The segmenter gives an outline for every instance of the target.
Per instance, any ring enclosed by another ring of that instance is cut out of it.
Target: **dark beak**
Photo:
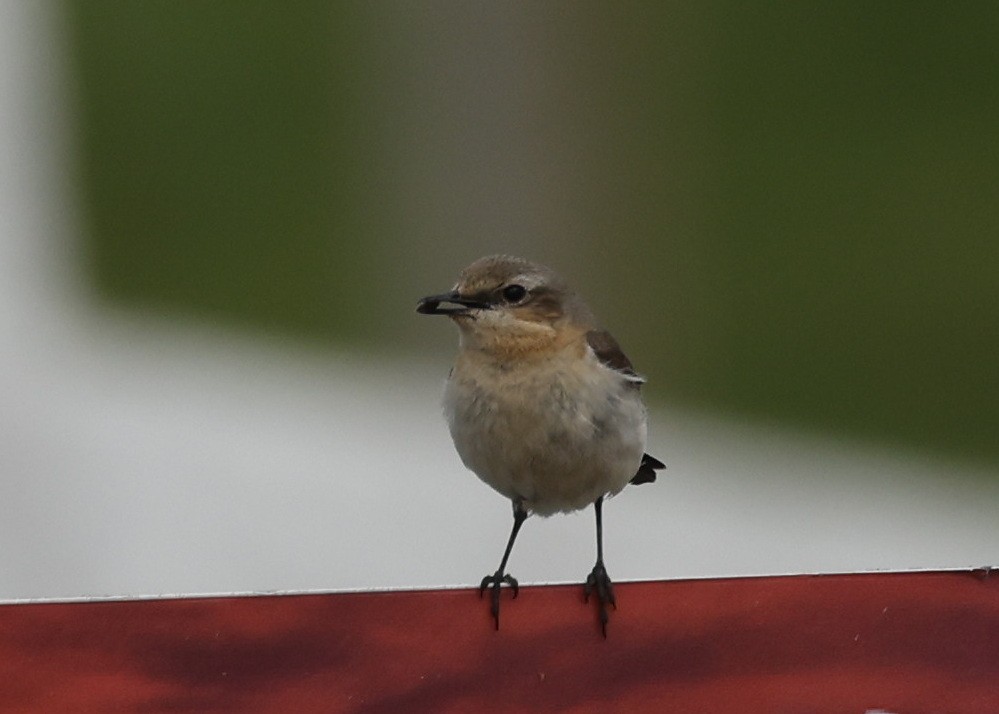
[[[473,309],[488,309],[492,306],[487,303],[468,298],[464,298],[457,291],[423,298],[419,302],[416,309],[419,314],[464,314]],[[441,307],[441,303],[449,303],[455,307]]]

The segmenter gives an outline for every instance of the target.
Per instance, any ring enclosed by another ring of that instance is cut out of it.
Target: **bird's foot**
[[[616,602],[614,596],[612,584],[602,561],[598,560],[588,577],[584,586],[585,601],[589,601],[589,596],[595,592],[597,596],[599,620],[603,637],[607,636],[607,625],[609,618],[606,605],[612,605],[616,610]]]
[[[480,599],[488,586],[490,590],[490,610],[495,622],[495,628],[499,630],[500,594],[502,584],[506,583],[511,588],[513,595],[513,599],[517,597],[519,590],[519,585],[517,580],[509,574],[505,574],[500,570],[491,575],[486,575],[482,580],[480,586]]]

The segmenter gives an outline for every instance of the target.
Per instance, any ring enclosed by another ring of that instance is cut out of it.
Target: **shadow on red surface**
[[[494,631],[486,604],[471,590],[424,591],[0,605],[0,712],[489,712],[493,711],[652,712],[934,712],[999,713],[999,573],[964,572],[780,577],[619,584],[607,641],[600,637],[594,607],[583,603],[581,586],[523,587],[516,602],[504,591],[502,630]]]

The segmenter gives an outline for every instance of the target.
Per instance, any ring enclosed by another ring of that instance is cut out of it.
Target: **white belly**
[[[597,498],[618,493],[637,472],[646,443],[646,413],[637,389],[617,373],[602,366],[594,358],[584,364],[573,362],[574,369],[554,358],[505,371],[467,361],[458,363],[447,384],[444,400],[445,414],[457,451],[467,467],[498,492],[511,499],[520,500],[527,509],[540,515],[578,510],[594,502]]]

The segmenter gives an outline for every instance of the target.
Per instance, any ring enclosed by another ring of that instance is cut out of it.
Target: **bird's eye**
[[[524,286],[517,284],[513,284],[504,288],[502,292],[503,298],[509,303],[515,304],[521,302],[526,296],[528,291]]]

